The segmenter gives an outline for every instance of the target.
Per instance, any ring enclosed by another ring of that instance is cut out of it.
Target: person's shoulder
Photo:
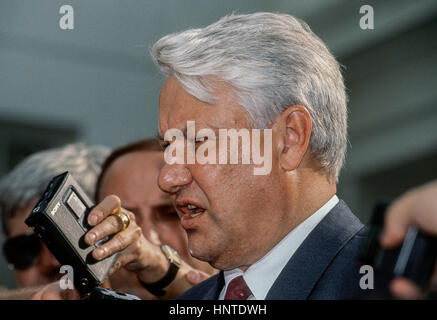
[[[362,290],[360,286],[360,279],[362,275],[360,271],[359,257],[363,246],[367,241],[368,237],[368,228],[365,226],[361,226],[361,228],[348,239],[341,248],[327,267],[311,294],[309,299],[354,299],[359,298]]]
[[[342,217],[345,220],[340,225],[338,233],[344,233],[342,243],[339,247],[337,252],[328,266],[326,273],[329,273],[329,270],[335,269],[350,270],[354,272],[358,266],[358,259],[364,244],[367,242],[368,236],[368,227],[364,225],[356,215],[352,213],[352,212],[342,200],[339,204],[344,214]]]
[[[217,299],[216,294],[218,290],[218,285],[220,281],[221,274],[219,273],[203,281],[185,292],[176,299],[179,300],[213,300]]]

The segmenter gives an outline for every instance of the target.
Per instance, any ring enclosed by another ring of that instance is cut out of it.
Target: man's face
[[[183,226],[187,233],[189,248],[193,256],[209,262],[215,267],[221,269],[228,269],[247,266],[257,261],[275,245],[284,235],[279,233],[285,205],[281,195],[281,179],[276,150],[272,150],[272,169],[269,175],[253,175],[254,165],[247,164],[215,164],[165,164],[160,173],[159,184],[164,191],[171,193]],[[210,128],[219,136],[218,129],[251,129],[248,115],[244,108],[236,103],[228,87],[222,84],[217,84],[215,94],[218,99],[214,105],[206,104],[187,93],[174,77],[169,77],[163,86],[160,95],[160,108],[159,117],[160,135],[164,137],[166,130],[175,128],[184,131],[188,121],[195,121],[196,132],[203,128]],[[196,148],[205,142],[196,143]],[[198,209],[192,210],[194,204]],[[228,152],[230,144],[228,140]]]
[[[137,223],[142,229],[143,233],[148,240],[157,245],[162,244],[167,244],[176,250],[186,262],[193,266],[209,272],[210,267],[205,263],[193,258],[188,252],[187,243],[187,237],[179,222],[179,219],[169,196],[159,189],[157,182],[160,169],[164,165],[163,152],[141,151],[136,151],[124,155],[120,157],[112,163],[104,175],[98,197],[100,201],[107,195],[114,194],[120,197],[123,207],[135,214]]]
[[[53,282],[59,279],[61,275],[59,272],[61,266],[57,260],[41,241],[41,250],[39,254],[28,268],[24,270],[14,270],[18,287],[22,288],[43,285]],[[12,218],[8,219],[7,226],[9,232],[8,239],[28,233],[32,233],[32,229],[25,224],[25,220],[35,205],[36,205],[37,199],[31,201],[27,207],[16,212]],[[40,241],[39,239],[35,239],[36,241]],[[18,253],[22,255],[26,253]]]

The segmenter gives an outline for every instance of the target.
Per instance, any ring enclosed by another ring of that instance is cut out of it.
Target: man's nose
[[[192,178],[191,173],[188,168],[184,165],[180,164],[166,164],[161,169],[158,182],[159,186],[163,191],[171,194],[176,193],[192,182]]]
[[[58,272],[61,266],[59,262],[47,248],[44,244],[37,262],[38,266],[43,273],[49,274],[53,273]]]

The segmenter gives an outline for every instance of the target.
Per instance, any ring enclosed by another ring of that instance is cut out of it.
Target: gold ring
[[[120,220],[122,224],[122,228],[119,232],[123,231],[128,228],[128,227],[130,223],[130,219],[127,213],[124,212],[118,208],[113,211],[113,215],[116,215]]]

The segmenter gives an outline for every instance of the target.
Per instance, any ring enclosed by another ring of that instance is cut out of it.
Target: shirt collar
[[[232,270],[224,271],[225,285],[220,296],[222,299],[230,281],[237,276],[242,275],[253,295],[248,299],[264,300],[268,292],[276,279],[282,270],[305,239],[317,225],[339,201],[338,197],[335,195],[319,209],[296,227],[277,244],[262,258],[253,264],[244,272],[237,268]]]

